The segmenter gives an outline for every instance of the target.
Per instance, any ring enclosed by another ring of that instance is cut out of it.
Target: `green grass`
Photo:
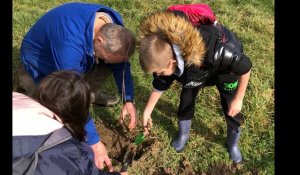
[[[177,0],[153,1],[147,0],[112,0],[94,1],[90,0],[85,2],[101,3],[115,9],[122,15],[126,26],[136,33],[141,19],[151,12],[165,8],[170,5],[188,3],[208,3],[217,15],[218,21],[227,26],[239,35],[244,45],[244,51],[251,59],[253,66],[249,84],[243,106],[243,112],[247,117],[240,142],[240,146],[245,162],[236,174],[263,174],[267,175],[274,174],[274,0],[224,0],[220,1],[208,0],[201,1]],[[150,174],[149,171],[154,171],[160,167],[170,168],[173,172],[178,173],[180,160],[184,157],[188,159],[195,170],[199,172],[207,172],[211,168],[220,164],[230,165],[229,157],[223,145],[226,137],[226,125],[222,113],[216,88],[208,87],[199,93],[197,101],[195,118],[193,121],[190,141],[183,153],[177,154],[169,145],[171,139],[175,136],[177,129],[176,111],[179,104],[180,89],[174,86],[163,95],[152,115],[154,123],[153,135],[158,138],[155,148],[142,159],[143,166],[134,165],[129,170],[129,174]],[[64,0],[51,0],[42,2],[37,0],[13,0],[13,70],[20,64],[19,51],[22,39],[25,34],[38,18],[53,7],[68,1]],[[135,88],[136,102],[140,123],[142,119],[141,115],[146,104],[151,88],[152,76],[143,74],[138,61],[138,51],[131,61]],[[93,113],[96,120],[102,117],[110,117],[113,124],[116,124],[121,105],[111,108],[102,108]],[[104,88],[112,92],[117,92],[111,76]]]

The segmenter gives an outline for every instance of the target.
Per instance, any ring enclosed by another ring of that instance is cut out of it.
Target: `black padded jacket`
[[[229,74],[242,75],[246,73],[251,69],[252,65],[250,60],[243,52],[243,46],[241,41],[235,34],[225,27],[219,24],[212,25],[203,25],[198,28],[201,35],[205,42],[207,51],[203,62],[200,67],[194,65],[186,66],[185,64],[184,73],[179,77],[175,75],[167,76],[158,76],[153,73],[154,79],[152,83],[155,89],[162,91],[167,90],[170,86],[174,80],[181,82],[185,88],[191,88],[199,86],[208,80],[216,74]]]

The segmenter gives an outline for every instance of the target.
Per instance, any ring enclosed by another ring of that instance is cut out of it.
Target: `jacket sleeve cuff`
[[[166,90],[159,90],[154,87],[153,86],[153,91],[155,92],[159,92],[162,93]]]
[[[87,135],[86,141],[88,145],[92,145],[98,143],[100,141],[100,137],[98,133],[92,118],[90,118],[90,120],[86,123],[85,128]]]

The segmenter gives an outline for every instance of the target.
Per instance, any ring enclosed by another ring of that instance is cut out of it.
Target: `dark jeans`
[[[99,91],[102,92],[101,90],[103,85],[105,81],[108,76],[112,75],[112,71],[102,62],[99,62],[99,64],[95,64],[93,65],[91,70],[84,75],[84,79],[88,82],[91,88],[91,90],[94,94],[95,93]]]
[[[89,84],[91,88],[91,92],[95,93],[99,91],[101,92],[101,88],[104,84],[105,80],[108,76],[112,75],[112,72],[104,63],[100,62],[96,65],[93,65],[91,70],[85,74],[84,73],[84,78]],[[36,85],[31,77],[28,72],[24,69],[23,65],[19,66],[14,73],[14,82],[17,87],[17,89],[22,89],[26,91],[25,93],[29,96],[32,97],[35,95],[38,85]]]
[[[203,84],[197,87],[193,88],[183,88],[181,94],[180,99],[180,103],[177,115],[180,121],[183,120],[190,120],[194,117],[195,109],[195,101],[198,93],[200,89],[204,88],[204,87],[216,85],[217,88],[219,92],[221,100],[222,109],[228,126],[237,131],[244,119],[244,117],[242,113],[238,113],[236,116],[232,117],[227,115],[228,110],[228,106],[235,94],[237,89],[237,83],[239,76],[231,74],[218,74],[213,77]]]

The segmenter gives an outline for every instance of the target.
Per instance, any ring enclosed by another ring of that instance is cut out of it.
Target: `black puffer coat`
[[[167,38],[171,42],[178,45],[183,57],[185,65],[183,74],[179,77],[175,75],[167,76],[158,76],[154,74],[153,85],[155,89],[163,91],[169,88],[173,81],[173,80],[177,80],[183,84],[183,87],[188,88],[199,86],[217,74],[229,74],[242,75],[248,72],[251,68],[252,64],[248,57],[243,52],[243,46],[241,41],[235,34],[225,27],[220,24],[202,25],[197,28],[193,27],[191,23],[183,17],[170,12],[160,12],[162,13],[157,13],[150,16],[142,23],[140,28],[139,39],[142,39],[146,36],[159,33]]]

